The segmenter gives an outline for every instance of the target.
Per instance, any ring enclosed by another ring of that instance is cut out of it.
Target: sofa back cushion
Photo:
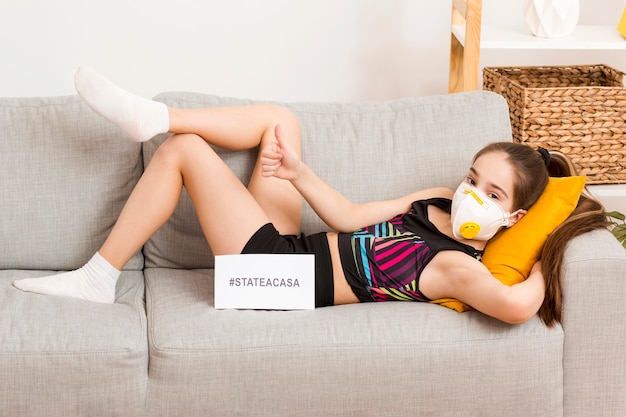
[[[0,173],[2,195],[0,201],[0,269],[68,270],[78,268],[91,257],[104,241],[143,170],[141,145],[126,140],[115,126],[93,112],[76,96],[43,98],[1,98],[0,103]],[[128,265],[126,269],[141,269],[144,259],[138,253]]]
[[[511,133],[506,102],[493,92],[478,92],[364,103],[286,103],[298,116],[302,124],[303,144],[303,160],[322,178],[355,202],[392,198],[425,188],[440,186],[455,188],[467,172],[475,152],[488,143],[495,141],[511,141]],[[192,268],[207,268],[213,266],[213,257],[203,236],[192,204],[187,194],[183,193],[179,205],[170,221],[147,243],[144,252],[147,267]],[[215,106],[251,104],[252,100],[242,100],[195,93],[165,93],[154,98],[174,107],[191,108]],[[247,183],[256,159],[257,150],[242,152],[232,152],[216,149],[243,182]],[[305,203],[301,231],[306,234],[329,229]],[[148,164],[157,147],[168,135],[162,135],[144,144],[144,162]]]

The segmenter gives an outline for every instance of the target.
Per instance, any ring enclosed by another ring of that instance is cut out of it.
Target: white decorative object
[[[524,9],[526,22],[533,35],[546,38],[561,37],[570,34],[575,28],[579,18],[580,0],[525,0]]]

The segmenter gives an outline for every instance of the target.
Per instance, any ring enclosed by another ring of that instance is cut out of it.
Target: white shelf
[[[612,26],[588,26],[580,25],[576,27],[572,34],[565,37],[555,38],[541,38],[533,36],[528,28],[522,27],[483,25],[481,29],[481,36],[480,49],[527,49],[538,50],[542,49],[549,50],[626,50],[626,39]],[[452,25],[452,32],[462,45],[465,46],[465,27],[461,25]]]
[[[592,195],[603,203],[607,211],[618,211],[626,215],[626,184],[593,184],[588,186],[588,188]]]

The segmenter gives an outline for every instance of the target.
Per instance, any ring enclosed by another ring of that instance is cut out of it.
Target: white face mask
[[[509,220],[512,215],[501,208],[501,206],[475,187],[463,183],[457,188],[452,201],[451,217],[454,237],[460,239],[490,240],[501,227],[509,225]]]

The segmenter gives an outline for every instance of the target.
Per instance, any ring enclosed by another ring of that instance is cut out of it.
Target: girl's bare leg
[[[272,221],[259,203],[215,152],[201,137],[191,134],[171,136],[157,151],[143,176],[130,197],[110,235],[100,250],[100,254],[117,268],[121,269],[130,258],[169,218],[176,207],[183,186],[187,189],[196,209],[204,233],[214,253],[219,254],[240,253],[251,236],[263,225]],[[296,207],[287,208],[296,215],[300,214]]]
[[[209,143],[229,150],[239,150],[255,148],[270,140],[274,140],[273,133],[276,124],[281,124],[285,137],[290,140],[293,148],[300,152],[300,126],[296,117],[286,108],[274,105],[260,105],[221,107],[198,109],[176,109],[168,108],[162,103],[139,97],[118,87],[109,80],[88,67],[80,67],[75,74],[75,83],[78,93],[90,107],[120,127],[132,140],[144,141],[159,133],[169,132],[181,134],[186,133],[196,134]],[[298,233],[300,226],[301,197],[288,182],[275,179],[263,179],[257,166],[249,184],[249,189],[279,231],[284,234]]]
[[[239,253],[253,234],[263,225],[272,220],[252,194],[239,180],[209,145],[196,134],[173,135],[158,149],[144,174],[133,191],[111,233],[97,254],[118,272],[141,247],[170,217],[177,205],[183,186],[186,188],[196,208],[203,231],[215,254]],[[16,281],[13,285],[22,290],[43,294],[72,297],[101,302],[113,302],[115,294],[115,281],[105,280],[100,270],[93,271],[92,260],[80,270],[49,277]],[[296,200],[288,197],[283,200],[283,217],[288,219],[288,212],[299,218],[300,214],[300,204],[295,205],[288,203]],[[269,178],[254,178],[262,189],[266,186],[260,183]],[[269,132],[262,141],[273,140]],[[256,168],[254,175],[261,175]],[[85,269],[91,270],[86,277]]]
[[[132,256],[172,215],[184,186],[192,199],[206,238],[215,254],[240,253],[251,236],[263,225],[270,222],[283,234],[297,234],[300,229],[302,197],[289,182],[262,176],[260,162],[256,164],[247,189],[207,143],[219,144],[240,143],[243,148],[251,146],[262,146],[275,141],[275,127],[277,123],[281,125],[285,138],[300,153],[300,126],[295,116],[289,110],[276,106],[252,106],[243,108],[205,109],[201,111],[202,118],[208,126],[199,131],[203,136],[195,134],[182,134],[173,136],[160,146],[137,186],[131,195],[113,230],[101,249],[100,254],[120,270]]]
[[[268,143],[275,141],[274,131],[277,124],[281,125],[284,137],[297,152],[301,154],[301,132],[299,120],[288,108],[275,105],[252,105],[248,106],[219,107],[195,109],[177,109],[169,108],[170,131],[174,133],[194,133],[209,143],[230,150],[245,150],[264,146]],[[300,232],[302,197],[289,182],[274,178],[266,178],[261,175],[261,167],[258,160],[247,188],[266,213],[276,228],[283,234],[296,234]]]
[[[14,283],[17,288],[35,293],[74,297],[100,302],[114,302],[116,281],[122,268],[156,230],[164,224],[174,211],[184,185],[194,202],[206,238],[216,254],[239,253],[251,236],[265,223],[272,222],[282,234],[291,234],[299,232],[301,216],[301,197],[289,182],[263,177],[258,161],[247,189],[206,142],[230,149],[245,149],[260,146],[275,140],[274,129],[276,124],[281,124],[286,137],[296,150],[300,152],[300,126],[294,115],[286,109],[276,106],[246,106],[230,108],[206,109],[199,111],[172,111],[172,130],[189,131],[196,134],[176,135],[167,140],[158,150],[129,199],[111,233],[98,253],[83,267],[78,270],[46,278],[21,280]],[[142,124],[123,114],[108,118],[115,122],[115,117],[121,117],[120,127],[124,129]],[[134,113],[133,117],[147,117],[143,112],[143,116]],[[95,109],[101,106],[89,105]]]

